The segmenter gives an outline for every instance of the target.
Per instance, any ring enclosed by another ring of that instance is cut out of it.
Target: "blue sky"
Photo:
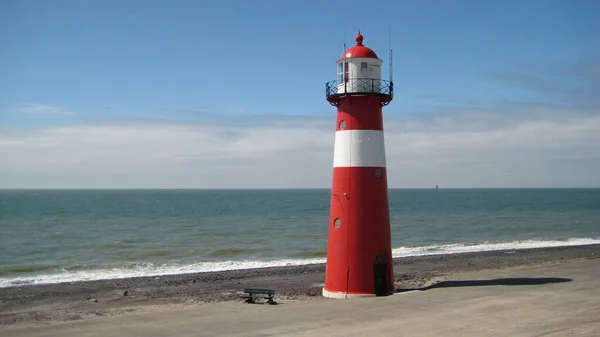
[[[435,184],[459,187],[546,186],[600,186],[598,147],[600,97],[600,3],[593,1],[383,1],[375,3],[360,1],[79,1],[0,1],[0,159],[8,164],[1,170],[0,187],[329,187],[335,111],[324,99],[324,83],[335,78],[335,60],[342,54],[344,41],[350,47],[358,29],[365,35],[364,43],[375,50],[388,66],[388,30],[390,26],[394,59],[395,100],[385,110],[391,187],[425,187]],[[222,172],[234,173],[240,180],[214,181]],[[497,149],[497,142],[509,143],[516,142],[513,149]],[[555,138],[540,139],[535,132],[550,132]],[[473,148],[472,136],[489,148]],[[465,171],[476,166],[479,177]],[[315,164],[311,169],[302,168],[307,161]],[[445,163],[431,164],[432,157]]]

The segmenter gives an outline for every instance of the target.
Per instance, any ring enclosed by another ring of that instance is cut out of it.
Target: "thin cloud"
[[[191,107],[193,108],[166,108],[158,109],[158,112],[165,113],[174,114],[178,114],[186,116],[191,116],[189,115],[195,116],[205,114],[210,114],[215,113],[215,110],[211,108],[205,108],[195,107],[197,108]]]
[[[230,106],[232,107],[228,107],[225,109],[227,112],[238,113],[245,112],[246,110],[245,108],[238,106]]]
[[[543,64],[536,67],[530,67],[528,72],[511,71],[493,72],[485,76],[490,80],[515,87],[538,94],[541,99],[554,101],[576,109],[583,109],[590,110],[597,113],[600,106],[600,60],[586,60],[568,66]]]
[[[179,108],[173,107],[175,108],[165,108],[157,109],[154,114],[152,114],[153,117],[167,121],[199,123],[221,123],[230,119],[234,116],[239,120],[239,114],[245,111],[245,109],[238,107],[227,107],[219,109],[208,107],[199,107]]]
[[[49,115],[75,115],[75,112],[69,110],[63,107],[57,106],[44,105],[29,103],[23,104],[17,107],[17,110],[22,113],[30,114]]]
[[[563,83],[558,83],[549,79],[534,75],[527,74],[509,71],[503,72],[494,72],[489,75],[489,78],[495,81],[501,82],[530,90],[544,92],[544,93],[551,92],[558,90],[562,90],[567,86]]]

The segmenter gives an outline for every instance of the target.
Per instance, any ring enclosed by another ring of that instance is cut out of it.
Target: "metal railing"
[[[347,94],[374,94],[382,96],[388,96],[387,99],[391,100],[393,96],[393,82],[379,79],[357,78],[353,78],[341,83],[337,80],[331,81],[326,83],[326,95],[328,99]]]

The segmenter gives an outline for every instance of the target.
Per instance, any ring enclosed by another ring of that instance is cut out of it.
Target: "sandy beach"
[[[399,258],[395,260],[395,276],[398,292],[393,296],[347,300],[331,300],[320,297],[324,276],[324,265],[297,266],[179,275],[16,287],[0,289],[0,331],[3,336],[94,336],[99,335],[122,336],[138,335],[151,336],[202,336],[227,335],[262,336],[266,335],[347,336],[375,333],[382,335],[531,336],[593,335],[593,331],[600,331],[600,302],[596,300],[600,281],[600,245],[578,246]],[[277,305],[245,304],[238,293],[248,286],[270,287],[276,290]]]

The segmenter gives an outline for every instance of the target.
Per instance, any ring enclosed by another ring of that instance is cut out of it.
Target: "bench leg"
[[[254,303],[254,299],[253,298],[252,293],[249,293],[249,296],[247,300],[246,299],[246,303]]]

